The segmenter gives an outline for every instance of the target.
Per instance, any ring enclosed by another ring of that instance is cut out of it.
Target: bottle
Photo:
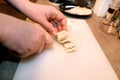
[[[103,23],[108,25],[113,17],[115,13],[116,13],[120,6],[120,1],[116,0],[113,0],[111,4],[110,4],[105,17],[103,20]]]

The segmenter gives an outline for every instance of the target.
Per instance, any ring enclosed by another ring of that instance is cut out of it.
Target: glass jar
[[[120,6],[120,0],[113,0],[111,4],[110,4],[105,16],[103,20],[103,23],[107,25],[109,24],[114,17],[118,10]]]

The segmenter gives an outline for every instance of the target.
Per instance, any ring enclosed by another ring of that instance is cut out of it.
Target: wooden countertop
[[[119,78],[120,80],[120,41],[117,36],[110,35],[105,33],[101,30],[100,30],[99,26],[100,28],[100,18],[93,14],[94,15],[90,18],[86,20],[93,33],[97,40],[103,50],[105,54],[112,66]]]

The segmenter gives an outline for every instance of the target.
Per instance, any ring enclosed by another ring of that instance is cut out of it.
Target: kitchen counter
[[[98,42],[100,47],[101,47],[103,51],[106,56],[106,57],[109,61],[111,63],[107,65],[110,65],[111,64],[117,75],[120,80],[120,63],[119,65],[120,61],[119,63],[120,59],[120,55],[119,52],[120,54],[120,49],[119,44],[120,46],[120,41],[118,40],[116,36],[114,36],[108,35],[104,33],[99,29],[99,24],[100,26],[99,21],[100,23],[100,18],[98,18],[98,17],[94,15],[90,18],[85,20],[88,24],[94,36]],[[44,4],[48,4],[50,3],[46,0],[38,0],[37,3]],[[69,57],[66,56],[65,59],[66,57],[68,58],[64,61],[67,62],[66,60],[68,59],[69,61]],[[80,62],[79,67],[83,64],[84,63],[81,63]],[[78,57],[80,55],[82,58],[81,54],[77,54]],[[69,66],[68,70],[73,67],[74,66],[70,67]],[[109,67],[109,68],[111,72],[111,67]],[[59,60],[60,58],[62,56],[59,56]],[[91,57],[91,55],[89,59],[88,57],[88,61]],[[70,65],[70,63],[65,64],[68,65],[66,64]],[[88,71],[84,70],[87,72],[90,72]],[[57,8],[59,7],[54,6]],[[36,58],[39,59],[39,58],[40,57]],[[39,66],[37,63],[38,67],[39,67]],[[106,58],[105,61],[106,63]],[[117,79],[112,79],[115,80]],[[62,54],[64,54],[63,52]],[[58,55],[60,55],[59,53]],[[52,56],[51,54],[50,56]],[[74,55],[73,57],[75,57]],[[33,61],[35,61],[34,59]],[[80,61],[82,62],[82,60]],[[90,67],[92,67],[91,65]],[[67,68],[66,66],[65,68]],[[97,70],[96,68],[95,70]],[[72,70],[71,72],[73,72]],[[40,76],[39,74],[38,76]],[[98,59],[97,60],[98,62]],[[75,61],[76,63],[76,60]],[[18,67],[19,69],[19,66]],[[32,69],[32,66],[31,67]],[[24,68],[25,70],[25,67]],[[39,70],[38,71],[39,73]],[[113,72],[114,74],[114,71]]]
[[[69,28],[68,34],[69,38],[76,44],[76,51],[71,53],[67,53],[63,47],[64,46],[60,45],[56,40],[53,47],[45,50],[41,53],[31,57],[27,59],[22,59],[18,66],[17,70],[13,79],[14,80],[119,80],[116,75],[108,60],[107,59],[98,43],[92,33],[88,25],[85,20],[69,18],[66,18],[73,23],[70,24],[72,25],[67,27]],[[78,26],[79,25],[81,26]]]
[[[96,39],[104,52],[104,53],[108,59],[116,73],[120,80],[120,41],[117,36],[113,36],[105,33],[102,31],[101,31],[99,27],[100,27],[100,20],[102,19],[93,14],[93,16],[85,21],[88,23],[88,24]]]
[[[78,19],[68,18],[72,23],[71,28],[70,26],[69,36],[75,43],[76,41],[77,51],[75,52],[67,54],[64,49],[61,45],[56,42],[55,41],[54,48],[43,51],[44,52],[27,60],[25,59],[21,60],[21,62],[20,62],[17,70],[13,80],[118,80],[118,79],[111,65],[108,60],[109,58],[106,57],[103,51],[105,46],[99,45],[97,36],[94,32],[95,29],[91,23],[93,20],[95,16],[92,16],[93,18],[91,18],[84,20]],[[40,3],[38,0],[38,3],[45,4],[49,4],[48,2],[44,3],[44,1],[40,0]],[[78,35],[77,39],[76,36],[76,35]],[[103,32],[99,31],[97,32],[101,32],[101,33]],[[95,27],[98,28],[98,27],[99,26]],[[98,23],[99,25],[99,20]],[[77,26],[80,25],[82,26]],[[92,30],[93,32],[90,31]],[[89,23],[89,27],[88,25]],[[94,33],[94,35],[92,34]],[[95,37],[93,36],[95,35]],[[102,50],[101,48],[102,46]]]
[[[116,37],[118,36],[115,36],[109,35],[103,32],[99,29],[100,23],[101,18],[96,16],[94,13],[91,18],[86,19],[86,21],[88,24],[93,34],[101,47],[104,52],[104,53],[112,66],[116,73],[120,80],[120,40]],[[51,4],[47,1],[49,0],[38,0],[37,3],[40,4]],[[53,5],[58,9],[58,7],[56,7],[58,5]]]

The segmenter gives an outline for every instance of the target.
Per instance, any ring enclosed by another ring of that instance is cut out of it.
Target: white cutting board
[[[66,52],[62,46],[56,42],[54,44],[53,48],[44,50],[43,52],[37,55],[32,58],[25,60],[21,60],[18,67],[13,80],[118,80],[118,79],[115,73],[107,59],[99,45],[92,33],[90,29],[85,20],[75,19],[67,19],[72,22],[71,25],[71,27],[69,27],[69,36],[76,45],[77,49],[77,51],[72,53],[66,53]]]

